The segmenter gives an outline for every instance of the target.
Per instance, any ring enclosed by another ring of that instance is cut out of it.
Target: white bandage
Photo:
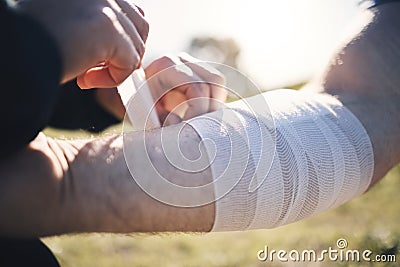
[[[366,131],[356,117],[334,97],[326,95],[285,90],[277,90],[246,99],[231,103],[228,108],[192,119],[188,122],[198,133],[204,142],[211,164],[217,201],[213,231],[228,231],[267,228],[271,228],[297,221],[337,206],[365,192],[372,179],[374,162],[372,146]]]

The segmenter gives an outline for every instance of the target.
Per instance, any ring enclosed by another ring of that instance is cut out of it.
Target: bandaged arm
[[[374,165],[373,149],[368,134],[359,120],[337,99],[329,95],[301,92],[283,89],[255,96],[232,103],[227,108],[192,119],[188,122],[205,142],[206,151],[209,157],[214,184],[216,201],[216,213],[213,231],[221,231],[272,228],[306,218],[342,204],[366,191],[371,183]]]
[[[0,212],[5,215],[0,222],[1,236],[38,236],[74,232],[131,232],[241,230],[256,228],[270,228],[304,218],[338,205],[364,192],[375,181],[380,180],[382,171],[373,173],[373,157],[381,157],[373,152],[375,136],[368,135],[368,131],[356,116],[332,96],[284,90],[263,94],[278,102],[271,108],[277,127],[277,151],[270,171],[256,191],[249,192],[249,182],[255,172],[251,171],[255,159],[249,161],[249,171],[245,172],[238,184],[224,197],[214,202],[198,207],[178,207],[165,204],[146,194],[132,178],[125,161],[132,160],[137,168],[144,168],[146,158],[139,148],[145,139],[149,157],[158,171],[172,183],[190,187],[211,183],[215,177],[215,164],[221,160],[218,155],[210,166],[198,172],[187,172],[172,165],[161,149],[160,129],[150,132],[144,137],[141,132],[130,133],[125,136],[125,141],[135,149],[124,157],[122,136],[105,137],[92,140],[59,141],[41,135],[32,142],[29,147],[0,164],[1,180],[1,197]],[[188,158],[193,160],[199,157],[199,146],[206,131],[197,129],[194,120],[190,126],[186,123],[164,128],[164,135],[171,141],[179,137],[181,151]],[[217,193],[217,187],[197,191],[192,196],[194,200],[206,196],[213,198]],[[243,130],[249,131],[253,119],[246,113],[238,110],[238,116],[248,121],[247,126],[231,133],[240,135]],[[219,135],[221,130],[209,128],[207,133]],[[148,175],[149,181],[159,178]],[[254,132],[256,140],[263,137]]]
[[[169,231],[204,231],[217,230],[215,216],[217,211],[215,203],[193,208],[181,208],[167,205],[155,200],[141,190],[131,177],[125,161],[121,135],[87,140],[59,141],[40,135],[24,150],[0,162],[0,213],[3,217],[0,221],[0,235],[5,236],[33,236],[77,232],[146,232]],[[393,44],[398,43],[397,27],[391,26],[398,18],[399,5],[394,3],[377,7],[378,11],[368,15],[362,36],[343,49],[346,53],[340,54],[342,64],[331,66],[322,80],[311,86],[307,90],[329,95],[320,97],[327,100],[338,107],[345,106],[352,115],[349,115],[358,125],[364,140],[368,137],[372,146],[374,162],[372,180],[368,176],[359,176],[359,181],[364,181],[363,186],[358,185],[353,193],[338,199],[338,192],[346,191],[323,191],[328,198],[321,202],[318,194],[318,203],[325,203],[327,208],[336,206],[334,199],[346,200],[360,193],[377,182],[396,164],[400,161],[400,137],[398,73],[392,66],[398,66],[398,50]],[[149,149],[149,156],[161,173],[172,182],[188,186],[208,183],[214,180],[211,167],[196,173],[187,173],[179,171],[170,164],[163,153],[156,149]],[[260,209],[261,205],[256,206],[257,217],[260,213],[266,220],[254,220],[254,215],[244,217],[249,221],[229,229],[240,229],[258,227],[270,227],[300,219],[297,212],[293,213],[288,211],[299,211],[292,203],[302,204],[293,198],[285,202],[278,209],[287,212],[274,217],[265,216]],[[182,152],[189,158],[199,156],[199,145],[202,140],[198,134],[189,124],[182,128],[180,141]],[[160,147],[159,131],[155,130],[146,137],[150,148]],[[132,147],[140,145],[143,141],[143,135],[139,133],[132,133],[127,140]],[[165,127],[164,135],[172,140],[176,137],[181,125]],[[143,155],[138,153],[131,158],[138,167],[142,168]],[[261,201],[271,201],[272,195],[265,198],[257,198],[257,204]],[[211,196],[216,192],[207,190],[199,193]],[[315,98],[306,98],[312,101],[319,101],[319,95]],[[321,210],[318,208],[306,215],[311,215]],[[269,182],[265,180],[258,190]],[[233,212],[230,216],[243,216]],[[312,164],[318,166],[316,161],[311,159]],[[333,162],[321,162],[321,164],[330,164]],[[256,226],[256,221],[261,223]]]

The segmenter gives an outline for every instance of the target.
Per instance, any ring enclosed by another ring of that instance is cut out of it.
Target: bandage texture
[[[213,231],[228,231],[271,228],[297,221],[337,206],[346,202],[366,191],[372,179],[374,162],[372,146],[367,133],[360,122],[342,103],[332,96],[283,89],[270,92],[231,103],[226,109],[194,118],[188,122],[198,133],[203,140],[209,157],[214,180],[216,203],[216,213]]]

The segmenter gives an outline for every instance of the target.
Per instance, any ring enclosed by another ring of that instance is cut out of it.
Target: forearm
[[[144,193],[132,177],[126,165],[123,150],[122,136],[118,136],[84,141],[57,141],[41,135],[31,143],[29,147],[13,157],[1,162],[0,169],[1,176],[7,178],[0,181],[1,198],[0,205],[0,212],[3,216],[0,222],[1,236],[40,236],[76,232],[140,232],[173,231],[207,231],[211,229],[214,217],[214,208],[213,204],[192,208],[181,208],[163,204]],[[196,173],[187,173],[179,171],[169,164],[164,155],[150,149],[149,155],[155,165],[171,182],[187,186],[209,183],[212,179],[209,169]],[[189,127],[184,127],[182,138],[182,149],[191,155],[198,153],[199,136]],[[159,138],[160,130],[151,133],[147,141],[150,147],[160,147]],[[128,141],[133,147],[144,141],[141,133],[132,133]],[[140,168],[142,159],[147,156],[134,153],[128,157]],[[167,134],[172,138],[177,136],[177,125],[167,128]],[[203,194],[214,194],[209,191]],[[155,179],[149,175],[148,179]]]
[[[164,178],[175,184],[186,186],[195,186],[201,184],[206,184],[212,181],[211,173],[209,169],[196,173],[184,172],[173,166],[161,150],[161,128],[147,133],[145,137],[142,132],[137,132],[125,134],[124,138],[117,136],[89,143],[81,149],[76,161],[76,166],[70,166],[73,174],[75,169],[81,171],[76,177],[85,177],[85,181],[74,186],[78,190],[86,190],[87,193],[98,192],[92,199],[93,203],[87,204],[88,214],[92,213],[90,210],[99,203],[103,203],[103,207],[99,211],[92,211],[97,213],[97,219],[88,224],[89,229],[81,229],[85,231],[128,232],[192,231],[207,231],[211,229],[214,215],[213,204],[200,207],[182,208],[165,204],[151,197],[139,187],[129,171],[126,162],[128,161],[131,168],[138,169],[145,168],[146,177],[140,177],[152,181],[158,178],[153,176],[151,171],[144,162],[150,159],[152,164]],[[189,127],[183,127],[180,136],[179,134],[182,124],[162,128],[168,142],[174,139],[179,139],[183,153],[187,155],[197,155],[200,139],[194,130]],[[106,218],[99,229],[90,229],[91,225],[102,218]],[[98,190],[93,190],[91,179],[99,179]],[[92,166],[93,176],[87,176],[87,166]],[[213,195],[213,191],[200,191],[199,194]],[[140,149],[145,140],[147,152]],[[76,199],[75,203],[81,203],[85,199]],[[84,196],[84,192],[80,191],[76,196]],[[133,148],[127,152],[126,146]],[[158,190],[165,190],[163,187]]]
[[[324,74],[304,89],[336,95],[344,105],[351,110],[362,123],[366,129],[373,145],[375,162],[374,174],[371,186],[381,179],[391,168],[400,162],[400,122],[399,118],[400,110],[400,78],[399,74],[400,51],[400,36],[399,32],[400,24],[400,3],[393,2],[365,11],[358,19],[353,30],[332,58]]]
[[[214,203],[200,207],[182,208],[164,204],[152,198],[144,192],[132,178],[125,161],[121,136],[117,136],[86,141],[57,141],[42,137],[34,141],[27,149],[1,163],[0,170],[1,176],[7,178],[0,181],[0,212],[5,215],[0,222],[1,235],[44,235],[75,232],[110,232],[207,231],[211,229],[214,223]],[[397,15],[388,9],[379,14],[368,13],[362,26],[352,42],[344,46],[339,52],[340,60],[334,62],[319,82],[307,88],[312,90],[337,96],[344,105],[361,121],[372,143],[375,163],[372,185],[384,176],[387,171],[400,160],[399,153],[399,94],[396,67],[398,62],[390,57],[399,56],[397,50],[386,44],[396,35],[389,30],[397,28],[386,21],[392,28],[384,28],[381,36],[373,29],[390,18],[395,19]],[[132,150],[126,159],[137,168],[144,168],[147,154],[158,171],[167,179],[176,184],[189,186],[210,183],[213,178],[209,168],[199,172],[183,172],[171,165],[164,154],[157,149],[161,147],[160,130],[154,130],[147,135],[148,154]],[[197,156],[200,139],[190,127],[184,127],[184,133],[181,137],[181,148],[188,155]],[[144,138],[140,132],[129,134],[125,141],[133,148],[141,147]],[[170,138],[177,138],[179,125],[164,128],[164,135]],[[271,188],[268,178],[258,190],[267,192]],[[305,178],[299,175],[286,177],[285,182],[291,184],[296,179]],[[315,163],[321,174],[330,172]],[[234,215],[241,217],[246,216],[240,208]],[[213,197],[213,190],[200,193]],[[276,192],[270,192],[265,198],[276,197]],[[392,3],[381,7],[385,8],[395,4],[397,12],[400,5]],[[272,213],[265,212],[267,220],[271,219]],[[292,117],[293,121],[301,121],[302,117]],[[298,162],[298,169],[308,165]],[[324,144],[319,151],[325,151],[328,146]],[[316,199],[320,196],[310,194],[310,199]],[[232,205],[229,198],[224,198],[228,205]],[[290,206],[289,204],[283,208],[282,215]],[[238,199],[240,203],[253,203]],[[149,174],[149,181],[156,178]],[[266,212],[272,205],[265,205]],[[284,222],[285,216],[278,218]],[[298,154],[304,152],[297,148]],[[301,179],[301,185],[307,187]],[[283,97],[282,101],[291,100]],[[319,156],[316,152],[316,163]],[[286,159],[283,153],[282,162]],[[333,197],[327,194],[326,199]],[[328,186],[321,182],[320,186]],[[301,128],[302,124],[295,124]]]

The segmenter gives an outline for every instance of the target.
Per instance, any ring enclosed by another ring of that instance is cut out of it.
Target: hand
[[[86,0],[23,0],[18,2],[17,7],[19,11],[32,17],[42,23],[54,37],[60,49],[63,61],[62,83],[76,77],[80,88],[109,88],[118,85],[128,77],[140,64],[144,51],[145,43],[148,33],[148,24],[144,18],[141,10],[126,0],[98,0],[94,1]]]
[[[186,54],[182,54],[181,57],[163,57],[154,61],[145,69],[149,84],[152,91],[153,99],[158,100],[156,107],[160,120],[165,125],[174,124],[180,122],[182,118],[187,119],[208,112],[218,109],[220,103],[225,101],[227,95],[227,91],[217,84],[224,86],[224,78],[222,74],[210,66],[203,63],[199,65],[196,59]],[[123,120],[125,113],[125,109],[116,88],[96,90],[96,100],[102,107],[117,118]],[[182,73],[181,67],[185,63],[189,63],[185,67],[190,68],[190,72]],[[197,97],[206,97],[201,99],[192,100]],[[185,104],[181,104],[189,99],[193,99]],[[185,84],[178,87],[174,86],[185,83]],[[197,83],[200,79],[203,83]]]
[[[168,125],[177,123],[184,119],[186,120],[199,115],[217,110],[226,99],[227,95],[226,89],[224,88],[225,82],[224,76],[217,70],[211,66],[185,53],[181,53],[179,57],[171,56],[165,56],[154,61],[145,69],[149,87],[152,91],[152,95],[156,102],[156,107],[160,120],[164,125]]]

